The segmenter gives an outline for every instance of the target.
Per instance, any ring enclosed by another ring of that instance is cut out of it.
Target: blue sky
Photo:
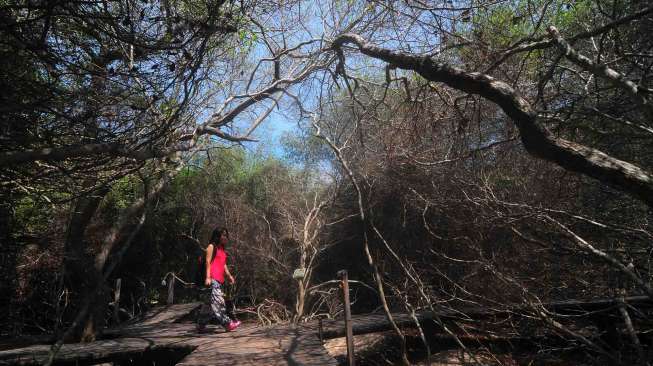
[[[297,130],[297,122],[293,119],[288,120],[288,117],[275,110],[268,117],[257,129],[252,135],[256,139],[260,142],[249,142],[244,144],[247,150],[252,151],[261,150],[278,158],[284,158],[284,151],[280,141],[284,134]]]

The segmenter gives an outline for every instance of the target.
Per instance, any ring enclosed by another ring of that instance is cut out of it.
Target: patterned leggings
[[[211,290],[210,297],[208,298],[213,316],[217,319],[219,324],[225,327],[232,321],[227,314],[225,302],[221,284],[212,278],[211,283]],[[200,308],[198,319],[198,326],[203,328],[210,319],[211,313],[207,315],[205,309],[208,306],[204,305]]]

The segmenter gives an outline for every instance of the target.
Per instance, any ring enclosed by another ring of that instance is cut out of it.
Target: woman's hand
[[[207,277],[204,282],[205,286],[210,286],[211,284],[211,279]]]
[[[231,285],[235,284],[235,280],[233,276],[231,274],[230,276],[229,274],[228,279]]]

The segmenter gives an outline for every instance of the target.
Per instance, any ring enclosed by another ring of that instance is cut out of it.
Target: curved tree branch
[[[554,136],[538,122],[538,116],[529,103],[510,85],[483,73],[471,72],[439,62],[431,57],[399,52],[375,46],[359,35],[350,33],[341,35],[332,42],[332,49],[339,50],[346,44],[355,44],[360,52],[366,55],[389,63],[406,70],[413,70],[429,81],[441,82],[453,88],[472,94],[479,95],[498,104],[507,115],[512,119],[519,130],[524,147],[532,155],[552,162],[570,171],[577,172],[594,178],[642,200],[649,206],[653,208],[653,175],[632,163],[620,160],[596,149],[578,143]]]

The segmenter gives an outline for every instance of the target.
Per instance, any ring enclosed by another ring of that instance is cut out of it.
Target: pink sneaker
[[[231,321],[227,326],[227,331],[233,331],[237,329],[240,326],[241,322],[237,320],[235,321]]]

